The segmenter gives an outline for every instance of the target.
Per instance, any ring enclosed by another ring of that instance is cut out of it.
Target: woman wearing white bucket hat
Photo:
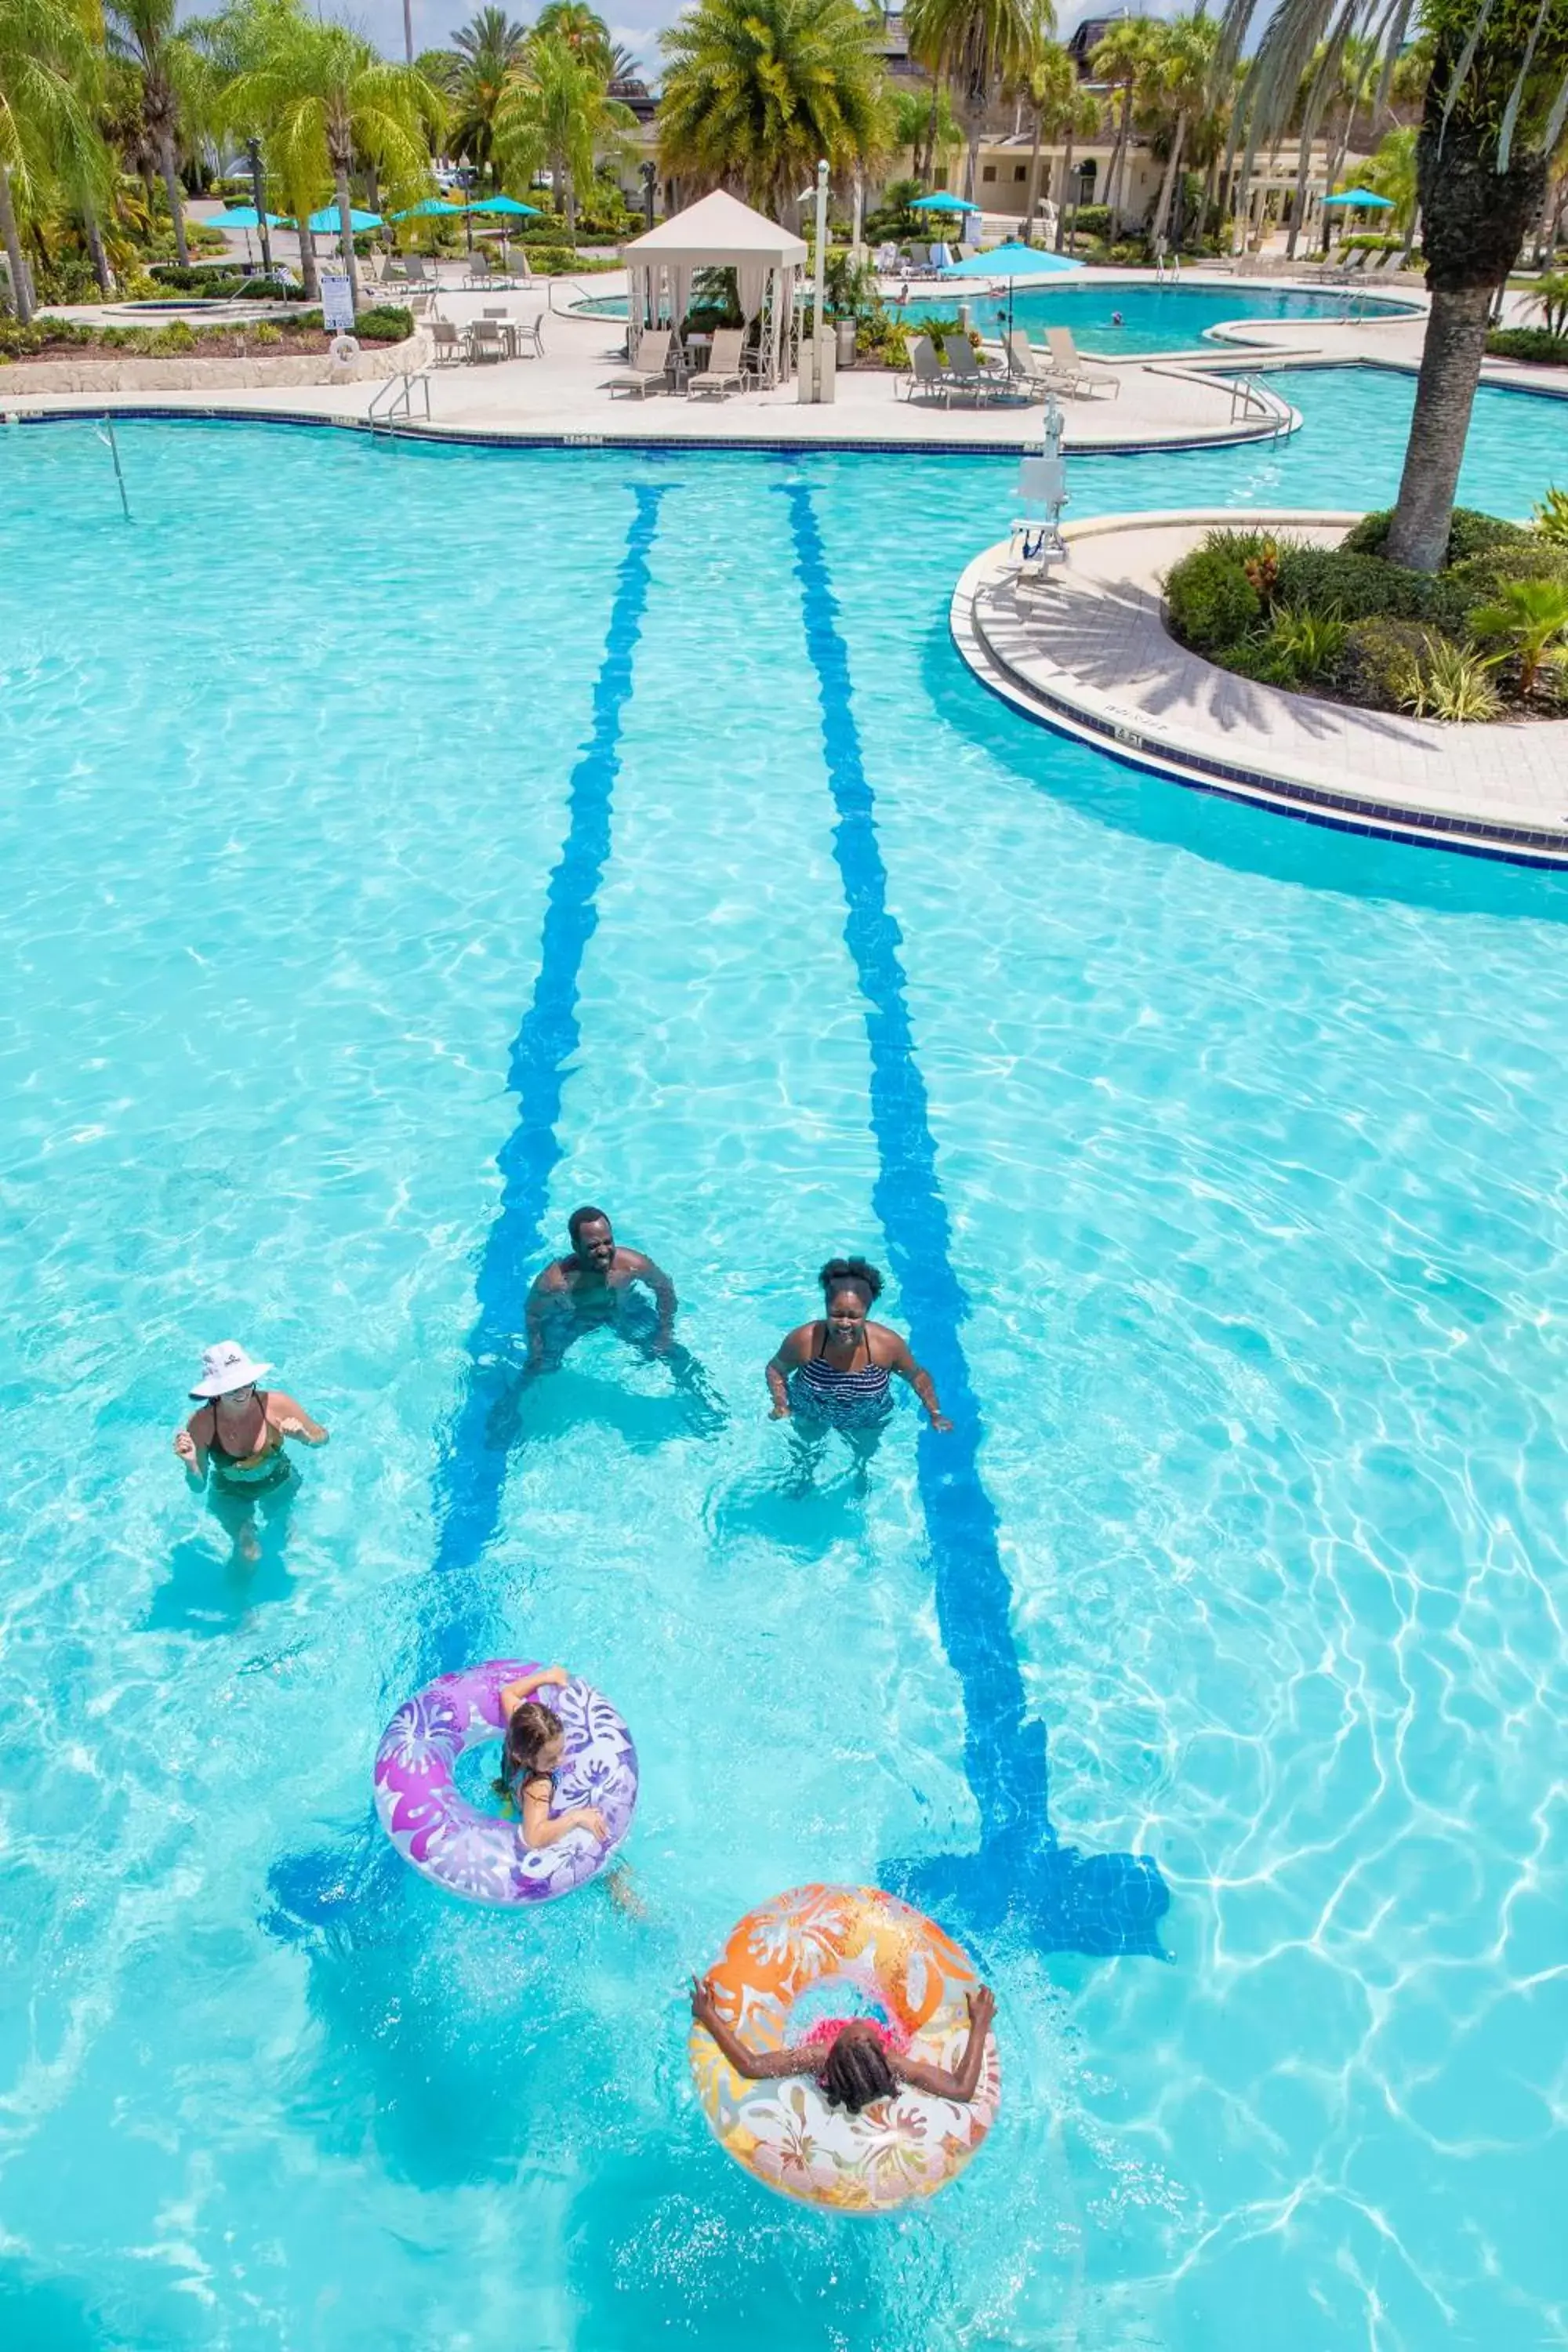
[[[196,1490],[207,1486],[211,1469],[210,1497],[214,1510],[234,1538],[237,1557],[251,1563],[261,1554],[253,1519],[258,1504],[268,1519],[287,1503],[297,1475],[285,1449],[285,1440],[294,1438],[313,1446],[327,1443],[328,1433],[285,1391],[262,1390],[258,1384],[270,1365],[254,1361],[238,1343],[227,1339],[204,1351],[202,1377],[189,1393],[202,1401],[173,1444]]]

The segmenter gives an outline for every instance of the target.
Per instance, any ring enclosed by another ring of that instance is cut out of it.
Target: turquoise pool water
[[[0,916],[6,1451],[0,1552],[0,2334],[9,2347],[757,2347],[887,2352],[1038,2344],[1187,2352],[1546,2345],[1563,2308],[1562,1645],[1565,937],[1561,879],[1333,835],[1178,792],[1025,725],[968,679],[945,634],[952,579],[1008,514],[1013,475],[996,460],[417,450],[252,426],[122,425],[132,530],[90,426],[0,432]],[[889,2227],[834,2222],[774,2201],[721,2156],[687,2095],[682,1985],[750,1904],[802,1879],[910,1874],[936,1892],[998,1988],[1007,2100],[991,2147],[931,2208]],[[447,1647],[561,1654],[616,1696],[641,1749],[637,1920],[589,1894],[522,1920],[459,1909],[385,1857],[368,1813],[368,1763],[382,1721]],[[595,1340],[535,1401],[508,1463],[471,1428],[496,1301],[586,1195],[670,1267],[728,1423],[695,1425],[662,1376]],[[955,1444],[898,1417],[862,1497],[838,1460],[793,1499],[760,1369],[830,1249],[868,1249],[962,1410]],[[1073,507],[1383,499],[1395,480],[1408,383],[1344,372],[1288,378],[1307,425],[1276,448],[1072,464]],[[237,1572],[167,1450],[200,1343],[235,1331],[328,1423],[279,1549]],[[1075,1950],[1056,1837],[1085,1855],[1147,1854],[1170,1891],[1165,1962]],[[1563,460],[1568,411],[1499,392],[1480,401],[1464,492],[1517,511]]]
[[[1184,350],[1198,344],[1221,321],[1247,320],[1342,320],[1351,316],[1365,321],[1412,316],[1413,305],[1366,294],[1152,285],[1068,278],[1015,295],[1013,322],[1038,341],[1047,324],[1068,324],[1085,348],[1112,355]],[[911,287],[907,306],[912,318],[937,314],[952,317],[960,299],[969,299],[976,325],[991,332],[1007,316],[1007,305],[975,298],[957,279],[939,286]],[[574,307],[585,315],[626,318],[626,295],[590,298]]]

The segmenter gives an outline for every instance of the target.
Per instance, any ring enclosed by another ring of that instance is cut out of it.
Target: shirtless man
[[[610,1327],[646,1360],[665,1361],[685,1399],[691,1425],[700,1433],[710,1436],[727,1418],[700,1361],[674,1338],[677,1296],[670,1277],[646,1255],[616,1244],[608,1217],[597,1207],[585,1205],[574,1211],[567,1223],[573,1250],[543,1270],[530,1288],[525,1309],[527,1350],[521,1379],[498,1404],[490,1421],[490,1443],[509,1445],[518,1433],[518,1407],[530,1382],[560,1366],[569,1348],[587,1332]]]

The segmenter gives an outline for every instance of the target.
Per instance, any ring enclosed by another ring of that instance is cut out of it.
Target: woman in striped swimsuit
[[[790,1332],[765,1370],[775,1419],[794,1419],[816,1441],[831,1428],[843,1431],[863,1460],[873,1451],[891,1408],[890,1378],[895,1373],[910,1384],[926,1410],[934,1431],[947,1432],[952,1425],[942,1412],[930,1374],[915,1362],[905,1341],[889,1327],[869,1320],[869,1309],[883,1286],[879,1272],[861,1258],[832,1259],[820,1272],[826,1315]]]

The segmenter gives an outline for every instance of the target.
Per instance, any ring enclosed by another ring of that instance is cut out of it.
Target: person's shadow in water
[[[193,1537],[176,1544],[170,1559],[168,1576],[153,1593],[145,1630],[178,1632],[207,1636],[233,1633],[257,1610],[288,1599],[294,1580],[284,1558],[280,1542],[263,1534],[260,1557],[253,1563],[244,1563],[229,1550],[227,1538],[216,1531],[212,1539]]]

